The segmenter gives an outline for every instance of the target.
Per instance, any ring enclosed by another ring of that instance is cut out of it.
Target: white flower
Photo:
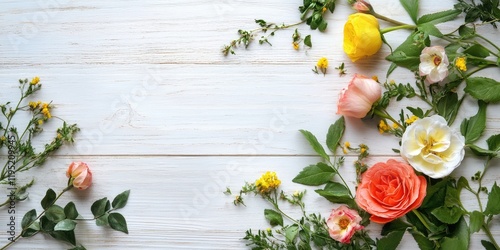
[[[433,46],[431,47],[427,47],[423,49],[421,53],[420,58],[419,70],[420,76],[426,76],[426,83],[434,83],[439,82],[446,78],[448,74],[448,68],[449,62],[447,56],[443,47],[441,46]]]
[[[446,120],[442,117],[438,115],[433,116],[420,119],[408,126],[402,137],[402,144],[400,150],[402,157],[410,163],[414,169],[427,175],[432,178],[441,178],[450,174],[453,170],[459,166],[464,157],[465,152],[464,147],[465,143],[465,139],[462,135],[448,127]]]

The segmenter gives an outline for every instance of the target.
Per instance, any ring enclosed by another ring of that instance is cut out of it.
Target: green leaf
[[[444,223],[449,224],[454,224],[458,222],[461,217],[462,219],[463,213],[463,212],[459,207],[455,206],[450,207],[446,207],[442,206],[444,207],[439,207],[434,209],[431,213],[439,220]]]
[[[417,19],[418,15],[419,5],[418,0],[400,0],[400,2],[403,6],[410,16],[414,23],[417,23]]]
[[[469,246],[469,242],[470,238],[468,227],[463,217],[459,220],[459,222],[455,226],[452,233],[451,237],[444,237],[441,241],[441,245],[442,249],[465,250],[467,250]]]
[[[476,99],[481,100],[487,102],[496,102],[500,101],[500,82],[490,78],[482,77],[470,77],[466,79],[466,86],[464,91],[469,94]]]
[[[78,246],[76,246],[70,249],[67,250],[86,250],[86,248],[84,246],[80,245]]]
[[[500,214],[500,188],[497,184],[496,182],[495,182],[488,196],[488,200],[486,208],[484,212],[485,215],[496,215]]]
[[[481,135],[486,127],[486,110],[487,104],[478,100],[478,107],[479,105],[478,113],[474,116],[469,119],[464,119],[460,127],[462,135],[465,137],[465,143],[468,144],[472,143],[480,138]]]
[[[377,241],[377,249],[390,250],[395,250],[400,243],[405,231],[393,231],[386,236],[382,238]]]
[[[124,217],[119,213],[110,213],[108,217],[108,222],[111,228],[112,228],[115,230],[123,232],[127,234],[128,234],[128,230],[126,221]]]
[[[391,53],[386,59],[394,63],[398,66],[404,67],[409,69],[412,71],[417,71],[420,63],[420,55],[423,48],[430,44],[429,38],[425,36],[425,34],[420,31],[414,31],[408,36],[406,40]]]
[[[349,189],[342,184],[335,182],[330,182],[326,185],[325,185],[324,189],[319,189],[314,191],[328,200],[334,203],[346,204],[351,207],[355,207],[355,203],[352,197],[351,196]]]
[[[23,237],[30,237],[34,235],[40,231],[40,226],[39,222],[36,221],[32,223],[28,228],[24,229],[21,235]]]
[[[299,229],[298,225],[294,224],[295,225],[292,225],[287,228],[286,227],[285,234],[286,242],[294,242],[294,240],[298,233]]]
[[[345,119],[342,115],[335,123],[331,125],[328,131],[327,136],[326,143],[330,151],[335,154],[340,141],[344,133],[345,129]]]
[[[470,186],[467,179],[464,177],[462,176],[458,179],[457,184],[457,188],[458,192],[462,192],[461,191],[463,188],[470,189]]]
[[[74,232],[73,230],[71,231],[55,231],[49,232],[49,235],[58,240],[64,241],[69,243],[73,245],[76,245],[76,241]]]
[[[478,44],[475,44],[471,46],[463,51],[463,53],[473,56],[483,58],[489,57],[490,53],[487,48],[482,45]]]
[[[486,140],[488,147],[489,150],[494,151],[500,151],[500,134],[497,134],[490,137]]]
[[[454,122],[454,121],[458,112],[458,110],[463,99],[462,98],[459,102],[458,98],[458,94],[454,92],[448,92],[447,94],[439,99],[437,103],[437,110],[438,114],[445,118],[449,126],[450,125]]]
[[[435,250],[436,248],[435,244],[433,241],[429,240],[427,236],[416,230],[410,230],[410,232],[417,243],[419,247],[420,250]]]
[[[426,23],[418,25],[418,29],[426,34],[434,36],[439,38],[442,37],[443,37],[443,35],[441,31],[435,27],[435,25],[429,23]]]
[[[99,226],[105,226],[109,225],[108,220],[109,213],[105,213],[105,214],[101,216],[96,219],[96,225]]]
[[[312,47],[311,36],[312,35],[307,35],[304,39],[304,44],[309,47]]]
[[[75,205],[73,202],[69,202],[64,208],[64,212],[66,216],[66,218],[71,219],[76,219],[78,216],[79,215]]]
[[[498,154],[498,152],[496,151],[487,150],[472,144],[468,145],[468,146],[475,155],[480,156],[487,156],[491,158],[496,157]]]
[[[98,217],[102,215],[107,211],[106,208],[106,204],[108,201],[109,200],[105,197],[94,202],[91,206],[91,210],[94,217]]]
[[[51,205],[46,211],[45,215],[49,221],[50,220],[52,222],[57,223],[60,221],[64,220],[66,217],[65,213],[63,208],[57,205]]]
[[[484,224],[485,215],[482,213],[478,211],[473,211],[470,216],[470,233],[474,233],[479,232]]]
[[[54,230],[57,231],[71,231],[75,229],[77,223],[74,221],[69,219],[65,219],[60,221],[55,225]]]
[[[450,21],[456,18],[461,12],[460,10],[456,10],[452,9],[454,10],[448,10],[430,14],[424,15],[417,20],[417,24],[421,25],[422,24],[433,24],[433,25],[444,22]]]
[[[421,208],[426,209],[431,209],[439,207],[444,205],[446,194],[447,187],[449,183],[449,180],[445,179],[444,179],[433,185],[427,187],[427,193],[421,206]]]
[[[23,230],[27,227],[33,222],[35,221],[37,214],[35,209],[33,209],[29,211],[23,216],[21,223],[21,226]]]
[[[113,199],[112,204],[113,209],[119,209],[124,207],[127,203],[130,192],[130,190],[126,190],[118,195]]]
[[[271,226],[274,226],[278,225],[283,226],[283,219],[282,215],[274,210],[270,209],[265,209],[264,212],[265,217],[269,222]]]
[[[497,250],[497,249],[494,244],[490,242],[485,240],[481,240],[481,243],[486,250]]]
[[[316,186],[324,184],[330,181],[334,177],[336,173],[334,169],[328,165],[321,162],[316,165],[311,165],[305,168],[292,180],[293,182],[305,185]]]
[[[41,205],[43,209],[46,209],[53,204],[56,198],[56,194],[52,189],[48,189],[46,192],[46,195],[44,197],[41,201]]]
[[[40,218],[40,227],[43,232],[49,232],[53,231],[54,227],[57,224],[51,221],[45,216],[45,215]]]
[[[467,27],[465,24],[460,26],[458,32],[459,30],[459,35],[463,38],[469,38],[474,36],[475,34],[476,33],[474,28]]]
[[[410,228],[412,225],[400,219],[397,219],[385,224],[382,229],[381,235],[384,236],[385,236],[391,232],[396,231],[406,231],[406,229]]]
[[[310,132],[305,130],[299,130],[304,136],[310,144],[316,153],[317,153],[323,158],[328,161],[330,160],[330,158],[326,153],[323,147],[318,141],[316,137]]]

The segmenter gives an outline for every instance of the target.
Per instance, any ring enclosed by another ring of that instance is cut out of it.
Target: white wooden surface
[[[255,28],[254,19],[290,23],[298,21],[297,8],[302,1],[266,0],[180,0],[112,1],[50,0],[28,1],[4,0],[0,5],[0,59],[1,103],[17,94],[16,79],[39,75],[44,85],[38,99],[52,100],[57,107],[52,113],[78,125],[82,128],[75,145],[64,149],[41,168],[21,175],[26,180],[35,176],[36,184],[31,190],[29,201],[17,204],[18,223],[25,212],[33,208],[40,209],[39,202],[48,186],[59,191],[66,184],[65,169],[71,161],[87,161],[94,172],[94,185],[85,192],[73,191],[63,197],[61,203],[73,200],[83,208],[89,208],[93,201],[107,195],[111,197],[126,189],[132,189],[129,203],[122,211],[128,221],[130,235],[95,227],[94,223],[79,223],[77,240],[89,249],[245,249],[244,232],[247,228],[262,229],[268,228],[261,212],[266,204],[256,198],[246,199],[247,207],[233,207],[232,198],[222,194],[227,185],[236,191],[246,181],[252,181],[268,170],[277,171],[285,191],[306,189],[290,181],[303,167],[319,161],[297,130],[306,129],[323,138],[329,125],[337,119],[335,106],[339,90],[345,86],[354,73],[384,76],[388,65],[383,59],[389,50],[386,46],[371,59],[352,64],[342,52],[342,26],[351,11],[344,1],[339,1],[335,14],[328,17],[329,25],[327,32],[321,33],[300,25],[299,30],[303,35],[312,34],[313,49],[294,51],[291,45],[292,30],[278,32],[271,40],[272,46],[251,45],[249,51],[237,50],[237,55],[224,58],[220,52],[221,46],[236,38],[236,30]],[[397,147],[397,141],[389,136],[378,135],[375,121],[349,119],[346,137],[352,144],[365,143],[371,147],[371,163],[396,157],[390,148]],[[16,243],[11,249],[68,249],[68,245],[39,235]],[[372,4],[381,13],[402,21],[410,21],[398,1],[372,0]],[[334,206],[311,192],[307,196],[309,211],[328,215]],[[487,130],[485,137],[500,132],[500,116],[498,105],[491,105],[488,110]],[[421,14],[452,8],[453,0],[431,1],[422,0]],[[470,158],[453,174],[470,176],[481,168],[481,162]],[[330,60],[330,72],[324,77],[310,72],[322,55]],[[0,212],[0,243],[6,242],[5,227],[7,213],[3,208]],[[500,177],[499,161],[487,176],[490,185]],[[391,75],[397,82],[411,79],[410,72],[400,70]],[[411,236],[406,235],[399,249],[417,249]],[[387,37],[396,46],[408,33],[398,31]],[[460,117],[469,116],[475,111],[472,100],[467,100]],[[348,75],[340,78],[333,68],[345,61]],[[483,233],[473,234],[471,249],[479,249]],[[345,173],[353,181],[352,156],[347,158]],[[498,41],[498,31],[485,26],[486,36]],[[496,220],[492,229],[495,236],[500,239],[500,222]],[[500,73],[495,69],[481,74],[498,79]],[[464,197],[464,204],[472,208],[478,204],[469,197]],[[372,236],[378,236],[379,226],[371,225]],[[54,119],[45,129],[50,132],[58,123]],[[81,209],[81,213],[90,217],[90,209]],[[439,27],[445,29],[453,28],[447,24]],[[408,101],[404,105],[419,105]],[[48,131],[43,139],[52,135]]]

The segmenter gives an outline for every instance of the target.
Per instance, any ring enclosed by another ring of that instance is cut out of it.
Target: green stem
[[[475,35],[480,38],[482,39],[491,45],[495,48],[500,52],[500,47],[499,47],[488,39],[484,37],[479,34],[476,33]],[[497,55],[498,57],[498,54]]]
[[[51,204],[35,218],[32,222],[27,225],[26,225],[25,229],[23,229],[19,235],[18,235],[11,241],[0,249],[0,250],[4,250],[19,240],[20,237],[22,237],[23,233],[36,221],[40,219],[51,206],[55,204],[55,203],[66,191],[70,190],[73,186],[71,185],[69,186],[68,186],[59,193]]]
[[[490,240],[493,245],[494,245],[497,250],[500,250],[500,247],[496,241],[489,228],[485,225],[484,224],[482,228],[483,230],[486,234]]]
[[[406,25],[403,25],[392,27],[387,28],[383,29],[380,30],[380,33],[383,34],[396,30],[403,29],[408,29],[412,30],[416,28],[416,26],[412,25],[404,24]]]
[[[423,215],[417,210],[415,209],[411,211],[418,217],[418,218],[425,227],[430,231],[431,231],[431,229],[427,222],[424,218]]]
[[[397,125],[401,128],[404,128],[401,124],[390,115],[387,111],[378,109],[379,108],[375,108],[374,110],[374,114],[382,118],[388,119]]]
[[[379,14],[374,11],[371,14],[375,17],[382,20],[386,21],[399,26],[405,26],[412,27],[412,29],[416,28],[416,26],[415,25],[411,25],[395,20]]]
[[[488,65],[484,65],[477,68],[470,72],[466,75],[464,76],[464,80],[465,79],[478,72],[484,69],[491,67],[496,67],[496,64],[486,64]]]

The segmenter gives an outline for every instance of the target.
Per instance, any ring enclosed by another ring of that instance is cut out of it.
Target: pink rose
[[[70,181],[69,183],[73,185],[75,187],[81,190],[87,189],[91,184],[92,180],[92,173],[89,168],[87,164],[83,162],[72,162],[68,168],[66,174],[69,179],[70,177]]]
[[[410,211],[419,207],[422,203],[426,194],[427,183],[425,177],[416,175],[412,167],[406,163],[390,159],[387,163],[381,162],[377,163],[366,171],[362,176],[362,180],[357,189],[355,200],[359,207],[371,214],[370,220],[377,223],[386,223],[403,216]]]
[[[351,238],[355,232],[364,228],[363,226],[359,224],[361,222],[361,218],[357,211],[350,209],[342,204],[339,208],[332,210],[330,217],[326,221],[330,237],[342,243],[349,244]]]
[[[420,76],[426,76],[425,81],[430,84],[440,82],[445,79],[448,75],[448,69],[449,61],[445,51],[444,47],[440,46],[433,46],[431,47],[427,47],[422,50],[420,57],[419,72]]]
[[[373,104],[379,99],[380,99],[382,90],[380,84],[374,80],[361,75],[355,74],[355,75],[349,84],[347,88],[345,88],[341,91],[337,105],[337,114],[343,115],[356,118],[362,118],[366,116],[371,109]]]

